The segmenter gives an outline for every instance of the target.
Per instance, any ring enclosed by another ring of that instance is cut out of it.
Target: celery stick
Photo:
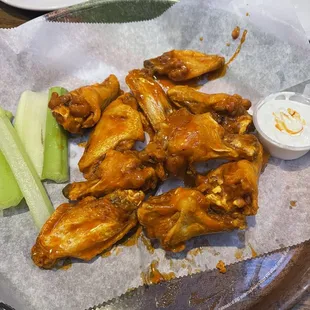
[[[0,152],[0,206],[0,210],[18,205],[23,197],[18,185],[12,172],[2,152]],[[13,114],[8,111],[4,111],[9,120],[13,120]]]
[[[1,151],[0,153],[0,206],[0,210],[15,206],[19,204],[23,197],[18,185],[8,163],[7,162]]]
[[[58,183],[66,182],[69,178],[68,163],[68,141],[66,132],[63,129],[56,121],[51,112],[50,109],[47,109],[46,124],[45,136],[44,153],[44,162],[43,167],[42,178],[52,180]],[[59,87],[54,87],[49,90],[48,100],[50,100],[51,94],[56,91],[59,95],[63,95],[68,92],[66,89]]]
[[[48,95],[44,93],[38,93],[30,91],[26,91],[22,93],[18,106],[14,122],[14,126],[24,146],[26,151],[32,162],[36,170],[39,177],[41,178],[43,166],[44,138],[45,134],[46,114],[48,102]]]
[[[27,203],[34,221],[37,227],[41,228],[42,226],[54,210],[48,196],[24,147],[16,131],[12,125],[5,112],[1,107],[0,110],[0,130],[1,134],[0,145],[0,150],[4,155],[13,173],[21,191],[23,194]]]
[[[13,117],[13,114],[9,111],[5,110],[5,113],[6,115],[9,119],[10,120],[12,121]]]

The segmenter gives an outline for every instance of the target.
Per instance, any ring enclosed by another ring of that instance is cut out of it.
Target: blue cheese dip
[[[285,100],[272,100],[267,102],[258,109],[257,114],[257,122],[263,133],[273,140],[287,146],[299,147],[310,146],[310,106],[295,101]]]
[[[310,150],[310,99],[302,95],[290,92],[284,92],[271,95],[266,98],[257,104],[254,108],[253,120],[259,136],[260,140],[266,149],[274,156],[286,160],[299,158]]]

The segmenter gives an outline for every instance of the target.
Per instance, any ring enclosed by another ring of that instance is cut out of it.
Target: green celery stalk
[[[13,117],[13,114],[9,111],[5,110],[5,113],[8,118],[12,121]]]
[[[16,180],[2,152],[0,152],[0,206],[0,210],[15,206],[19,204],[23,197]],[[13,116],[11,112],[7,111],[4,111],[7,117],[12,121]]]
[[[0,145],[0,150],[4,155],[12,171],[29,208],[34,221],[37,227],[40,229],[45,222],[52,213],[54,209],[44,188],[30,159],[16,131],[12,125],[4,110],[0,106],[0,130],[1,134]]]
[[[0,210],[15,206],[19,204],[23,197],[18,185],[8,163],[7,162],[1,151],[0,153],[0,206]]]
[[[46,119],[46,114],[48,102],[48,95],[45,93],[40,93],[29,91],[25,91],[21,95],[14,121],[14,126],[23,144],[25,149],[35,168],[40,179],[42,175],[43,164],[44,142]]]
[[[52,180],[58,183],[62,183],[69,180],[68,157],[68,140],[67,135],[63,128],[59,125],[53,116],[51,110],[47,108],[46,123],[45,135],[44,152],[44,161],[42,175],[42,179],[47,179]],[[67,90],[63,88],[59,87],[54,87],[49,90],[48,100],[50,100],[51,96],[53,92],[57,92],[60,96],[66,94]]]

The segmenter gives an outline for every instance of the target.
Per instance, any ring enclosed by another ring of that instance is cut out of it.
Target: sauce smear
[[[233,62],[240,52],[243,44],[245,41],[247,33],[247,30],[244,30],[239,44],[235,52],[224,66],[214,71],[210,72],[206,74],[208,81],[214,80],[222,77],[225,76],[225,75],[230,64]],[[240,32],[240,29],[239,30]]]
[[[152,284],[157,284],[163,281],[167,281],[172,279],[175,278],[175,274],[172,272],[168,273],[161,273],[158,269],[158,261],[154,260],[151,264],[147,273],[142,272],[141,275],[141,277],[143,281],[143,283],[147,285]]]
[[[252,258],[256,258],[257,257],[257,253],[254,249],[250,243],[249,242],[249,246],[251,250]]]
[[[152,245],[150,240],[143,235],[141,235],[141,239],[143,243],[149,252],[152,254],[154,253],[154,249]]]
[[[298,112],[288,107],[287,111],[283,110],[278,113],[273,112],[273,115],[275,119],[275,127],[279,130],[283,132],[285,132],[291,135],[295,135],[303,131],[304,127],[306,124],[305,120],[303,120]]]
[[[241,250],[237,249],[235,253],[235,258],[238,259],[238,260],[243,258],[243,252]]]
[[[247,30],[244,30],[239,44],[235,52],[226,64],[227,67],[236,57],[237,57],[241,50],[242,46],[245,41],[247,33]]]

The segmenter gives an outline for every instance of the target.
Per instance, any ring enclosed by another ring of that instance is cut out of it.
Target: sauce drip
[[[109,249],[105,251],[101,254],[101,257],[105,258],[110,256],[112,253],[112,249]]]
[[[169,89],[179,85],[184,85],[189,86],[193,88],[198,89],[202,87],[208,80],[207,75],[203,75],[186,81],[181,81],[179,82],[170,80],[169,78],[165,76],[158,75],[154,77],[158,82],[165,90],[169,90]]]
[[[157,284],[163,281],[167,281],[172,279],[175,278],[175,274],[172,272],[168,273],[168,274],[160,272],[157,267],[158,267],[158,261],[154,260],[151,264],[147,273],[142,272],[141,275],[141,277],[143,281],[143,283],[147,285],[152,284]]]
[[[236,57],[237,57],[241,50],[242,46],[245,41],[247,33],[247,30],[244,30],[239,44],[235,52],[226,64],[227,67]]]
[[[233,62],[240,52],[243,44],[245,41],[247,33],[247,30],[244,30],[239,44],[235,52],[224,66],[214,71],[210,72],[206,74],[208,81],[214,80],[222,77],[225,76],[225,75],[230,64]]]
[[[115,256],[119,255],[122,251],[122,248],[118,247],[116,247],[114,254],[115,252]]]
[[[257,257],[257,253],[254,249],[250,243],[249,246],[251,250],[252,258],[253,258]]]
[[[224,66],[214,71],[207,73],[207,77],[209,81],[217,79],[222,77],[225,76],[228,67],[226,63]]]
[[[84,148],[86,147],[87,141],[82,142],[78,143],[78,146]]]
[[[192,256],[197,256],[198,254],[202,254],[202,249],[200,248],[196,248],[192,250],[189,252]]]
[[[142,226],[139,226],[137,230],[127,239],[121,244],[124,246],[125,246],[129,247],[137,244],[142,231]]]
[[[150,240],[143,235],[141,235],[141,239],[143,243],[149,252],[152,254],[154,253],[154,249],[152,245]]]
[[[236,250],[235,254],[235,258],[238,259],[238,260],[243,258],[243,252],[242,251],[238,249],[239,250]]]
[[[239,37],[240,33],[240,27],[238,26],[236,26],[233,30],[231,34],[232,38],[234,39],[232,40],[235,40]]]
[[[227,270],[226,267],[225,263],[221,260],[217,263],[216,267],[219,271],[221,273],[226,273]]]

